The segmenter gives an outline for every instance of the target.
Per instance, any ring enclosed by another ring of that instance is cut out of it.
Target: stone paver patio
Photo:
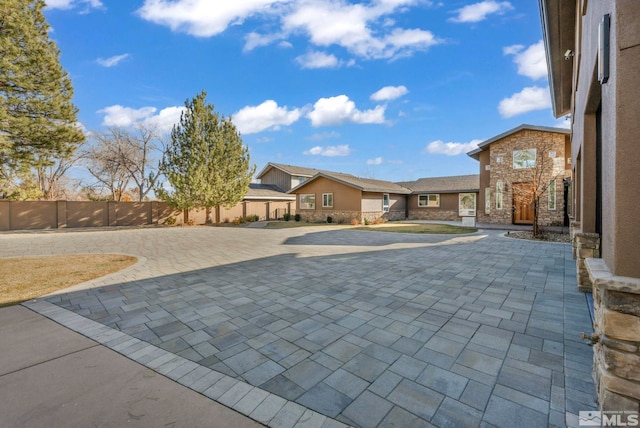
[[[596,409],[591,373],[592,351],[580,338],[580,332],[591,332],[591,320],[585,295],[576,291],[574,262],[569,245],[531,242],[506,238],[498,231],[483,231],[473,235],[413,235],[326,228],[269,229],[196,227],[94,231],[0,234],[0,257],[66,253],[113,252],[137,255],[141,261],[129,269],[28,306],[232,408],[270,426],[396,426],[507,427],[578,426],[578,411]]]

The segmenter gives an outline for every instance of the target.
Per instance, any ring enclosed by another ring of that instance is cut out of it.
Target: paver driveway
[[[413,235],[314,227],[281,230],[198,227],[0,235],[0,256],[86,252],[119,252],[140,256],[140,264],[46,301],[99,323],[126,335],[110,336],[112,347],[154,368],[169,361],[157,348],[182,357],[163,371],[197,383],[195,389],[269,425],[284,426],[299,421],[306,408],[351,426],[506,426],[534,427],[576,425],[578,411],[595,409],[591,376],[591,349],[580,340],[580,332],[592,329],[585,295],[575,290],[575,266],[569,245],[531,242],[506,238],[494,230],[471,235]],[[326,425],[334,422],[326,417],[320,421]]]

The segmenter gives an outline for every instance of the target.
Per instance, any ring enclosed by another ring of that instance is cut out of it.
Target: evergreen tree
[[[24,170],[32,166],[41,167],[61,158],[67,158],[84,139],[84,135],[77,126],[77,109],[72,103],[73,89],[70,79],[59,63],[59,50],[48,34],[49,27],[42,12],[46,2],[42,0],[1,0],[0,5],[0,162],[7,166]]]
[[[185,102],[186,110],[182,113],[179,124],[175,125],[171,134],[171,140],[163,156],[162,168],[171,187],[171,191],[159,189],[158,194],[176,208],[185,210],[196,207],[208,209],[221,206],[230,208],[240,202],[246,193],[251,179],[255,171],[255,166],[251,167],[247,148],[242,144],[242,140],[231,120],[220,116],[214,112],[214,106],[206,102],[206,92],[203,91],[193,99]]]

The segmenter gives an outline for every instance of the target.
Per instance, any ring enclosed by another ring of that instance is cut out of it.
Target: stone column
[[[570,223],[570,227],[569,231],[570,235],[570,240],[572,244],[572,253],[573,259],[576,259],[576,248],[577,244],[575,238],[575,234],[580,231],[580,222],[578,221],[571,221]]]
[[[596,233],[585,233],[576,231],[574,235],[574,244],[576,252],[577,287],[580,292],[592,292],[592,283],[585,265],[585,259],[590,258],[600,258],[600,236]]]
[[[592,339],[595,343],[594,348],[594,379],[597,390],[600,408],[605,411],[627,411],[636,412],[640,411],[640,279],[624,277],[613,276],[602,259],[586,259],[585,264],[594,288],[594,327],[595,333]]]

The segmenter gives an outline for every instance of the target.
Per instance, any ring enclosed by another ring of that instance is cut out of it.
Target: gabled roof
[[[412,194],[437,193],[452,193],[475,192],[479,192],[479,177],[478,173],[473,175],[468,175],[441,177],[436,177],[422,178],[412,182],[402,182],[398,184],[408,188],[412,191]]]
[[[244,198],[245,199],[254,199],[277,200],[295,200],[295,197],[284,192],[276,185],[254,183],[250,183],[249,188]]]
[[[309,178],[320,172],[330,172],[317,169],[297,166],[281,164],[269,162],[260,172],[260,173],[255,177],[259,179],[271,169],[273,168],[278,169],[290,175],[295,176],[301,176]]]
[[[349,174],[330,172],[319,172],[311,178],[303,183],[290,190],[288,193],[294,193],[299,189],[307,185],[313,181],[321,177],[338,182],[347,186],[355,188],[365,192],[385,193],[410,194],[411,190],[397,183],[380,180],[369,179],[357,177]]]
[[[530,130],[554,133],[570,134],[570,129],[549,127],[525,124],[519,126],[505,132],[494,137],[484,141],[478,144],[478,148],[467,153],[467,155],[479,161],[479,155],[482,151],[487,150],[489,145],[497,141],[523,130]]]

